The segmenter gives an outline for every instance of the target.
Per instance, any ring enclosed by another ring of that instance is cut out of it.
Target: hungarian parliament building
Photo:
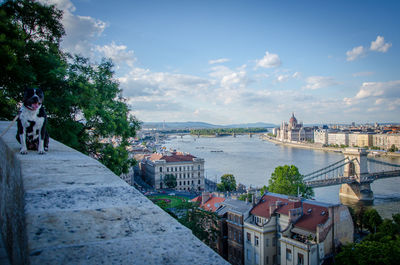
[[[302,122],[298,123],[296,118],[292,112],[292,117],[290,118],[289,123],[287,123],[283,121],[280,127],[281,128],[275,128],[275,130],[274,135],[275,133],[277,139],[284,142],[295,142],[314,141],[314,129],[316,128],[310,127],[304,127]]]

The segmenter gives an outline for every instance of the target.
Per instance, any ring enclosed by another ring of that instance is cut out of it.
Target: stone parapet
[[[45,155],[39,155],[32,150],[26,155],[19,155],[19,145],[15,139],[16,129],[15,124],[0,140],[0,229],[8,255],[12,264],[181,264],[229,264],[195,237],[190,230],[180,224],[134,188],[130,186],[97,161],[52,139],[49,145],[49,152]],[[0,122],[0,132],[4,131],[9,122]]]

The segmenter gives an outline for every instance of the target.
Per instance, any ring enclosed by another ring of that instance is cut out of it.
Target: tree
[[[11,119],[15,116],[25,88],[29,86],[40,87],[45,93],[45,104],[48,115],[48,130],[51,137],[77,150],[96,158],[118,175],[125,173],[134,165],[135,161],[129,157],[126,149],[129,137],[133,137],[141,124],[131,115],[118,83],[114,77],[113,65],[110,60],[104,59],[98,64],[91,63],[87,58],[66,54],[60,50],[60,44],[61,38],[65,33],[61,23],[62,12],[53,6],[47,6],[31,0],[9,0],[0,5],[0,11],[0,78],[0,119]]]
[[[177,185],[177,183],[176,176],[175,176],[172,174],[167,174],[164,179],[164,183],[167,187],[172,189],[176,187]]]
[[[16,115],[18,108],[18,104],[22,99],[24,91],[27,86],[40,86],[44,92],[49,87],[56,86],[63,80],[65,61],[62,53],[59,48],[61,38],[65,33],[61,23],[62,12],[53,6],[45,6],[35,1],[29,0],[24,0],[14,1],[8,0],[0,5],[0,115],[0,119],[6,119],[10,120]]]
[[[312,187],[308,187],[304,184],[302,175],[299,172],[298,168],[293,165],[289,166],[285,165],[276,167],[269,180],[268,191],[276,193],[294,196],[298,195],[304,198],[311,198],[314,194]]]
[[[263,194],[264,196],[264,193],[268,192],[268,189],[266,185],[264,185],[260,190],[261,197]]]
[[[228,192],[235,191],[236,189],[236,181],[234,175],[230,174],[225,174],[221,176],[221,183],[218,183],[217,186],[217,190],[223,192]]]
[[[392,146],[387,150],[390,152],[394,152],[398,151],[398,149],[393,143]]]
[[[373,208],[369,208],[371,209],[366,210],[363,217],[363,222],[365,226],[370,232],[371,233],[375,233],[379,225],[382,224],[382,219],[378,212]]]
[[[365,265],[374,264],[378,265],[383,264],[398,264],[400,256],[400,239],[388,242],[362,241],[361,243],[351,244],[344,246],[341,252],[335,257],[336,264],[344,264]]]
[[[178,219],[179,222],[191,230],[194,235],[202,241],[211,247],[216,249],[216,240],[218,235],[217,224],[218,219],[215,213],[206,211],[199,208],[197,204],[189,202],[186,202],[181,204],[178,208],[183,211],[183,215]]]
[[[237,200],[246,201],[246,198],[248,202],[252,202],[252,198],[253,194],[251,193],[246,193],[241,195],[237,198],[239,199]]]

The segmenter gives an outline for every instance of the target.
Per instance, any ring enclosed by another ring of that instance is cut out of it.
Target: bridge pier
[[[374,199],[374,195],[372,189],[371,191],[370,183],[353,183],[349,184],[342,184],[339,193],[340,200],[347,201],[355,201],[372,202]]]
[[[374,196],[370,186],[370,182],[361,182],[361,176],[368,174],[367,159],[368,152],[363,148],[347,148],[343,153],[345,157],[349,159],[350,163],[345,166],[344,171],[343,177],[354,177],[356,182],[347,184],[342,184],[340,190],[339,195],[341,199],[360,201],[374,201]]]

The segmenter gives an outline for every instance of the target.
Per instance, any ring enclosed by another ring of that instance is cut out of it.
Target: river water
[[[190,153],[194,155],[205,159],[205,176],[210,179],[219,182],[221,175],[229,173],[234,175],[237,183],[242,183],[249,187],[268,185],[268,180],[276,167],[282,165],[294,165],[299,168],[300,173],[304,175],[327,166],[342,159],[343,155],[339,153],[297,148],[272,143],[261,139],[257,135],[251,138],[247,135],[220,137],[195,137],[186,135],[184,136],[173,136],[164,142],[164,146],[168,149],[172,148],[181,151]],[[390,217],[392,213],[396,213],[400,212],[400,177],[396,178],[384,179],[373,182],[371,186],[375,196],[374,207],[385,217]],[[335,186],[325,187],[314,189],[316,200],[334,203],[339,203],[339,185]],[[386,159],[387,162],[400,164],[400,159]]]

